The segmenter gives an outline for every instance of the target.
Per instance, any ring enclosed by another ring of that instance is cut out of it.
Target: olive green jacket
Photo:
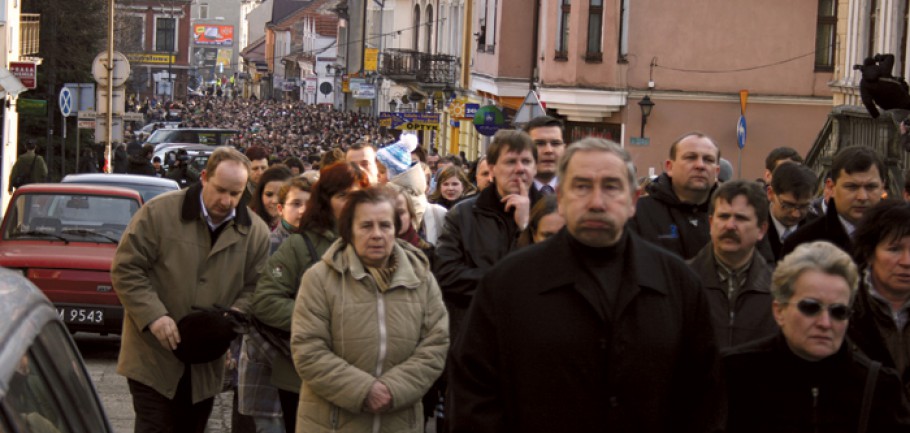
[[[256,287],[252,300],[252,314],[264,324],[290,332],[291,320],[294,308],[294,303],[304,272],[326,252],[338,235],[328,231],[320,233],[306,229],[305,234],[309,237],[317,253],[317,257],[311,257],[303,236],[295,233],[283,242],[269,259]],[[290,358],[280,355],[274,358],[272,366],[272,384],[285,391],[298,392],[300,387],[300,379],[295,371]]]
[[[244,204],[238,205],[236,217],[227,223],[213,246],[209,228],[202,215],[201,184],[196,184],[188,189],[166,193],[143,205],[134,216],[122,237],[113,259],[111,274],[114,289],[124,308],[124,319],[117,373],[146,385],[168,398],[173,398],[185,366],[170,350],[163,347],[147,327],[158,318],[169,314],[177,323],[195,307],[227,306],[247,312],[250,299],[269,251],[268,228],[262,220],[248,211]],[[192,365],[192,401],[198,402],[218,394],[222,388],[224,357],[211,362]]]
[[[380,289],[351,246],[339,239],[318,263],[305,273],[295,306],[292,328],[291,348],[295,366],[302,379],[297,419],[297,431],[321,433],[336,432],[423,432],[422,397],[442,372],[449,343],[448,318],[439,287],[430,271],[428,259],[417,249],[403,240],[396,240],[392,253],[395,258],[396,267],[387,290]],[[371,386],[377,379],[389,389],[392,399],[391,408],[379,415],[364,412],[363,404]]]

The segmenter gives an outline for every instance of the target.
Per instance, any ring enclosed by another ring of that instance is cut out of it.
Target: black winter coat
[[[625,234],[624,270],[612,319],[603,319],[596,305],[583,294],[600,289],[580,286],[589,282],[565,229],[551,239],[514,252],[489,271],[480,284],[462,330],[464,336],[454,343],[452,358],[451,403],[449,417],[451,432],[661,432],[709,431],[707,426],[718,423],[721,406],[717,404],[719,366],[707,302],[698,277],[678,258],[640,239],[633,233]]]
[[[828,203],[825,215],[802,226],[785,240],[780,252],[780,257],[783,258],[791,252],[799,245],[803,243],[819,241],[828,241],[850,254],[852,253],[852,242],[841,222],[836,209],[833,197]]]
[[[779,334],[738,347],[725,354],[723,360],[728,406],[728,433],[795,433],[811,432],[828,433],[857,431],[860,409],[870,362],[865,356],[849,347],[849,342],[845,341],[839,352],[818,362],[810,362],[796,356],[789,348],[782,334]],[[909,432],[906,400],[903,395],[901,383],[892,369],[882,368],[878,375],[867,432]]]
[[[876,301],[872,297],[865,282],[860,285],[854,301],[853,311],[847,332],[849,338],[868,358],[881,362],[884,366],[897,369],[897,365],[893,356],[889,350],[881,329],[888,327],[895,332],[896,325],[894,319],[885,313],[879,311],[872,303]],[[910,367],[902,371],[898,371],[902,382],[906,387],[910,386]]]
[[[151,163],[150,160],[142,156],[130,156],[127,171],[128,174],[155,176],[156,174],[154,167]]]
[[[635,218],[628,225],[644,239],[668,250],[685,259],[693,258],[710,240],[708,213],[709,203],[693,204],[680,202],[672,188],[672,179],[664,172],[646,188],[648,196],[640,198],[637,203]]]
[[[514,211],[506,212],[494,183],[475,196],[465,199],[457,204],[446,214],[444,226],[436,244],[433,272],[439,284],[450,315],[450,332],[453,341],[457,334],[459,325],[470,303],[481,277],[497,262],[515,249],[520,232],[514,220]]]
[[[773,267],[768,265],[758,251],[754,252],[744,287],[730,298],[726,285],[722,285],[718,276],[713,250],[713,244],[709,243],[692,259],[687,262],[702,280],[711,311],[711,317],[719,349],[724,349],[776,334],[779,330],[771,309],[773,299],[770,290]]]

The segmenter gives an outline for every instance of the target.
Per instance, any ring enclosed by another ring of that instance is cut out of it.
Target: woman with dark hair
[[[547,194],[532,207],[530,214],[528,227],[520,233],[517,243],[518,248],[541,242],[554,235],[565,226],[565,220],[558,212],[558,206],[557,199],[555,194]]]
[[[333,243],[321,260],[306,272],[294,307],[291,346],[295,368],[303,380],[298,411],[299,431],[422,433],[425,427],[420,422],[421,398],[442,372],[449,343],[448,320],[441,293],[425,256],[416,248],[395,236],[400,229],[400,220],[396,215],[396,198],[392,191],[383,187],[374,187],[352,193],[339,219],[340,239]]]
[[[438,204],[448,209],[463,198],[477,193],[476,187],[469,181],[462,168],[455,165],[450,165],[437,174],[436,190],[430,195],[429,200],[432,203]]]
[[[896,369],[907,388],[910,372],[910,290],[910,204],[896,200],[884,200],[864,214],[853,235],[854,259],[862,271],[862,277],[847,335],[864,354],[888,367]]]
[[[304,165],[300,158],[294,156],[290,156],[283,161],[284,164],[288,166],[291,171],[293,176],[297,176],[301,174],[305,171]]]
[[[280,221],[280,214],[278,210],[279,198],[279,194],[280,190],[292,176],[291,172],[288,167],[282,164],[276,164],[267,169],[262,175],[249,205],[254,212],[268,224],[270,230],[274,230],[278,225]]]
[[[291,319],[295,300],[303,272],[317,262],[338,236],[337,222],[350,193],[369,186],[366,173],[355,164],[341,162],[330,165],[321,171],[319,181],[314,185],[297,233],[290,236],[269,259],[262,273],[252,300],[252,313],[256,321],[265,326],[266,332],[274,332],[282,337],[281,345],[277,345],[271,371],[271,384],[278,388],[285,425],[288,432],[294,431],[301,382],[291,362],[289,344]]]

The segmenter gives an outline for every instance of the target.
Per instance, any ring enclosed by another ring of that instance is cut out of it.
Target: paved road
[[[100,395],[108,417],[115,433],[133,433],[134,419],[131,397],[129,393],[126,379],[116,373],[116,362],[120,347],[120,341],[119,336],[101,336],[93,334],[77,333],[74,338],[86,364],[88,370],[95,387]],[[231,425],[232,393],[223,393],[217,397],[214,406],[207,428],[207,433],[226,433],[231,431]],[[431,419],[427,427],[426,433],[435,433],[435,421]]]
[[[120,347],[119,336],[108,336],[104,337],[91,334],[77,333],[74,338],[83,357],[92,380],[101,398],[112,427],[116,433],[132,433],[134,425],[134,413],[126,379],[116,373],[116,361]],[[209,421],[207,432],[214,433],[221,433],[230,432],[231,408],[231,393],[227,393],[217,396],[212,415]]]

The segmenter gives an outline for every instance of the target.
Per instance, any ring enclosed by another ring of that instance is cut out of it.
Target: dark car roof
[[[204,151],[213,152],[218,146],[209,145],[194,143],[182,143],[164,142],[156,145],[154,152],[156,153],[165,150],[170,150],[183,149],[189,151]]]
[[[27,279],[20,274],[0,267],[0,315],[5,319],[0,321],[0,398],[6,395],[9,384],[8,380],[12,375],[20,360],[46,323],[56,319],[55,310],[44,294]]]

